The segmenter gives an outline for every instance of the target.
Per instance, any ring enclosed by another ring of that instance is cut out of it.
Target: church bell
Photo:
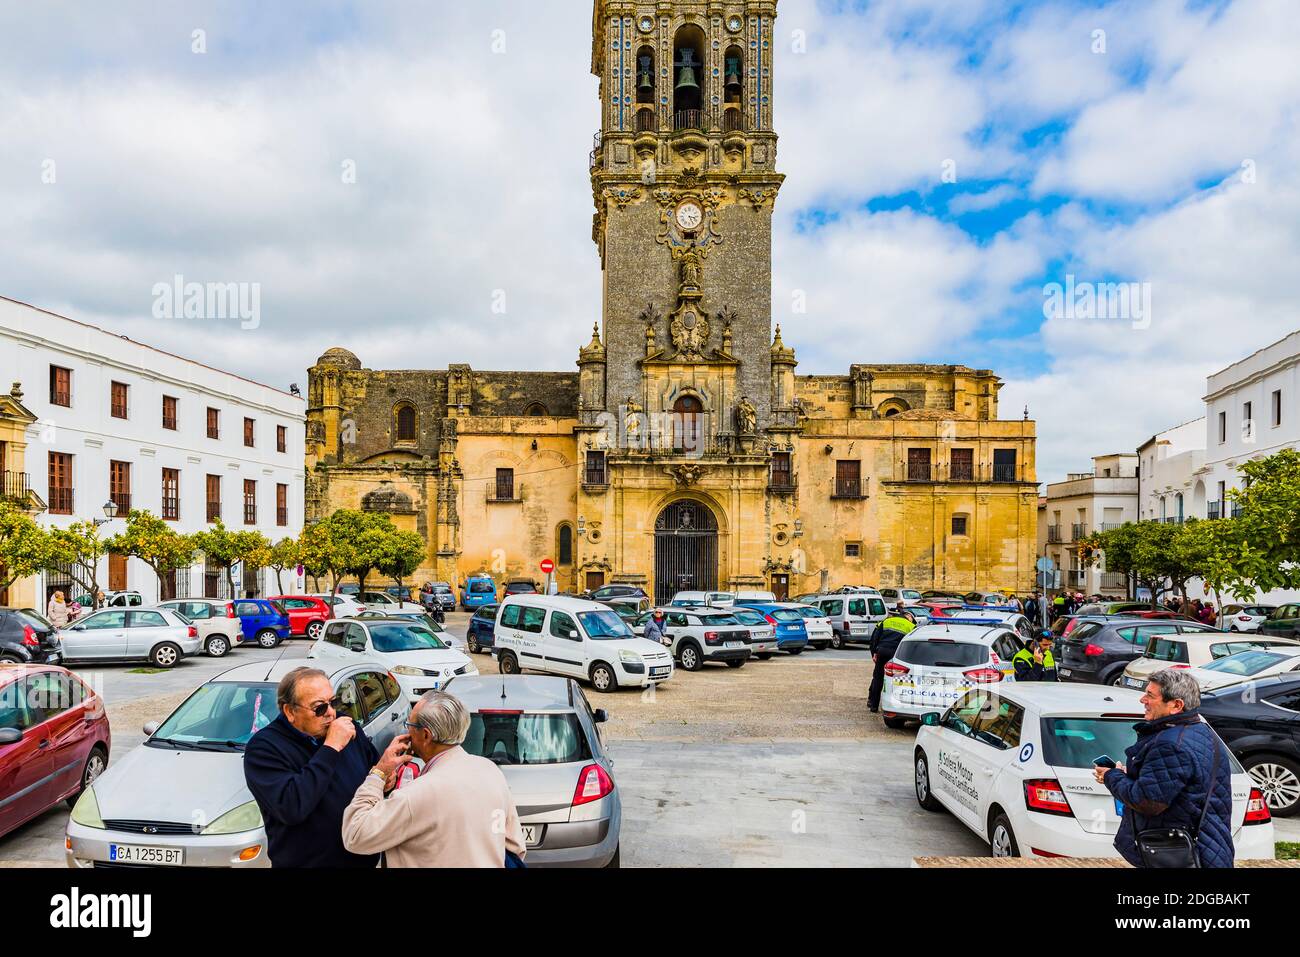
[[[652,93],[654,88],[654,81],[652,61],[651,57],[647,56],[643,56],[639,58],[638,80],[638,91],[645,93]]]
[[[727,57],[725,64],[725,85],[729,90],[734,89],[739,89],[743,84],[741,73],[741,62],[739,57]]]
[[[678,71],[676,90],[694,89],[698,91],[700,87],[696,76],[697,72],[694,60],[694,51],[688,48],[681,51],[681,60],[677,63]]]

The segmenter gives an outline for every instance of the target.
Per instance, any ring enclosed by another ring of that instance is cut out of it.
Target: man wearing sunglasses
[[[336,713],[335,692],[328,676],[320,670],[300,666],[286,674],[277,687],[278,718],[252,736],[245,749],[244,764],[246,782],[261,811],[268,839],[268,854],[274,867],[376,867],[379,854],[353,854],[344,848],[341,837],[343,813],[361,783],[380,758],[373,744],[348,716]]]

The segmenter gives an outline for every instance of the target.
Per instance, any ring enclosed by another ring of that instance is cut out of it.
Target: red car
[[[323,632],[325,622],[333,618],[331,606],[322,599],[303,595],[274,596],[270,599],[282,607],[289,618],[291,637],[305,637],[314,640],[319,639]]]
[[[54,665],[0,664],[0,837],[65,800],[70,806],[106,767],[111,747],[110,727],[102,698],[72,672]]]

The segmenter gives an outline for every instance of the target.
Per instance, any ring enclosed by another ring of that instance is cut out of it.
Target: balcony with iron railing
[[[1127,577],[1124,573],[1116,572],[1103,572],[1100,578],[1100,587],[1105,590],[1126,590],[1128,586],[1128,581]]]
[[[831,497],[833,499],[866,499],[866,480],[842,478],[836,480],[834,491]]]
[[[906,476],[907,482],[928,482],[932,481],[933,470],[930,462],[908,462]]]
[[[24,505],[29,501],[31,492],[30,477],[28,473],[13,471],[4,471],[0,476],[0,500]]]
[[[1120,528],[1125,523],[1103,523],[1097,527],[1099,532],[1109,532]]]
[[[635,116],[634,127],[636,133],[640,134],[657,132],[658,126],[656,111],[652,108],[642,108],[637,111]]]
[[[790,472],[770,472],[767,490],[770,494],[778,495],[793,494],[797,489],[797,475]]]
[[[1220,518],[1223,510],[1221,501],[1211,501],[1207,503],[1207,519],[1216,519]]]
[[[1014,463],[995,463],[993,466],[993,482],[998,483],[1013,483],[1018,481],[1017,472],[1017,465]]]
[[[1072,531],[1072,540],[1077,541],[1087,537],[1089,533],[1089,525],[1085,523],[1073,523],[1071,527]]]
[[[486,496],[486,501],[490,504],[504,503],[508,504],[523,502],[513,479],[508,481],[500,479],[487,485]]]
[[[1047,535],[1049,543],[1057,544],[1062,542],[1061,526],[1057,525],[1047,526]]]

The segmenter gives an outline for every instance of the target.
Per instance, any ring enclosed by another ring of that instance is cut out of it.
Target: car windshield
[[[818,619],[827,617],[826,613],[820,609],[808,607],[798,609],[799,614],[808,619]]]
[[[408,624],[388,623],[369,626],[375,652],[386,653],[447,649],[446,645],[425,625],[412,622]]]
[[[1044,759],[1050,766],[1072,768],[1092,768],[1095,758],[1105,755],[1123,763],[1126,749],[1135,743],[1138,736],[1133,724],[1142,719],[1140,715],[1122,718],[1041,718]]]
[[[771,617],[778,621],[787,622],[801,621],[804,617],[798,609],[775,609],[770,613]]]
[[[1278,653],[1258,650],[1248,650],[1221,658],[1204,666],[1204,670],[1242,676],[1250,676],[1260,673],[1271,666],[1293,658],[1291,656]],[[1299,664],[1300,659],[1295,659]]]
[[[277,717],[276,683],[244,683],[215,681],[205,684],[199,688],[168,717],[146,743],[151,746],[187,750],[242,750],[253,734],[273,721]]]
[[[595,640],[631,638],[635,636],[620,616],[611,610],[581,612],[577,616],[589,638]]]
[[[966,642],[945,641],[920,639],[916,640],[909,639],[901,642],[895,655],[896,660],[913,665],[937,667],[973,667],[987,662],[990,658],[989,648],[981,644]]]
[[[766,623],[765,618],[757,612],[750,610],[738,610],[731,615],[737,622],[747,625],[761,625]]]
[[[471,715],[469,728],[462,746],[466,752],[488,759],[499,765],[541,765],[589,761],[592,755],[580,722],[574,713],[536,714],[506,711],[502,713],[475,713]]]

